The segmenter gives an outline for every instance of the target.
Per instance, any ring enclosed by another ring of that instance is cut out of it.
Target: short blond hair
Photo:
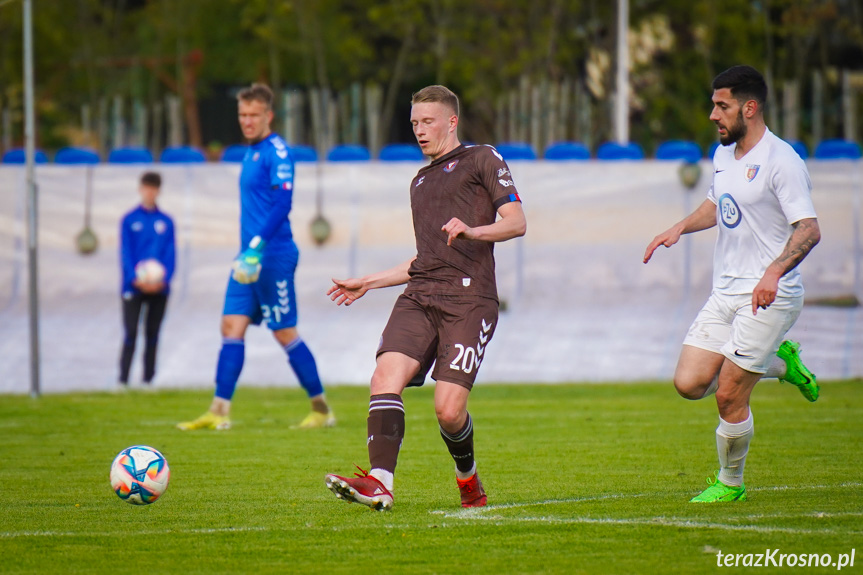
[[[457,95],[445,86],[439,85],[430,85],[412,94],[411,105],[422,103],[441,103],[450,108],[455,116],[459,117],[459,100]]]
[[[261,83],[253,83],[251,86],[243,89],[237,94],[238,101],[243,101],[247,102],[254,101],[258,101],[264,103],[268,109],[272,109],[272,105],[274,100],[274,93],[268,85]]]

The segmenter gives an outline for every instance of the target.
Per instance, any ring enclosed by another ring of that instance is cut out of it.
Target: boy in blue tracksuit
[[[244,335],[249,325],[266,323],[280,347],[284,349],[290,366],[310,399],[312,411],[296,427],[302,429],[332,427],[336,420],[326,401],[314,357],[297,331],[297,309],[294,285],[294,275],[298,260],[298,252],[288,219],[292,201],[294,165],[284,140],[271,131],[273,93],[267,85],[254,84],[238,93],[238,119],[244,136],[250,144],[243,161],[240,175],[241,233],[241,254],[235,259],[227,287],[221,325],[222,343],[216,369],[215,393],[208,412],[194,420],[180,423],[176,426],[182,430],[212,429],[225,431],[231,427],[230,414],[231,401],[243,366],[245,355]]]
[[[122,270],[122,300],[124,329],[125,333],[121,352],[119,384],[124,387],[128,386],[129,373],[136,342],[138,326],[142,310],[144,309],[145,341],[143,383],[150,386],[155,374],[156,354],[160,327],[163,319],[175,265],[175,240],[173,220],[158,208],[156,202],[161,186],[161,175],[155,172],[145,172],[140,179],[139,192],[142,203],[123,217],[121,224],[120,254]],[[166,272],[161,280],[145,282],[136,276],[136,265],[151,258],[158,261]]]

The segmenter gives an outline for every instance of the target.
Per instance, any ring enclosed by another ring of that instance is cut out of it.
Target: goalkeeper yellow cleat
[[[334,427],[336,424],[336,419],[331,409],[328,414],[313,411],[306,416],[299,424],[291,426],[291,429],[313,429]]]
[[[178,423],[176,427],[181,430],[186,431],[204,429],[210,429],[220,431],[228,430],[231,426],[231,422],[229,416],[219,416],[209,411],[196,419],[191,421]]]

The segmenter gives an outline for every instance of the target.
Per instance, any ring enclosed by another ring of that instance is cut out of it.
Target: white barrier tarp
[[[684,216],[685,194],[692,209],[705,199],[711,164],[702,164],[704,176],[694,192],[685,192],[678,179],[676,162],[589,162],[513,162],[511,168],[529,220],[527,237],[496,246],[499,290],[508,307],[480,372],[480,381],[626,381],[670,379],[684,333],[710,290],[714,230],[688,237],[691,259],[687,265],[684,244],[659,250],[649,265],[640,263],[646,246],[653,236]],[[43,390],[104,389],[116,381],[121,332],[117,241],[120,217],[137,203],[137,178],[146,168],[162,171],[164,183],[159,205],[176,219],[179,263],[161,339],[157,385],[167,387],[211,386],[220,341],[219,320],[229,265],[238,248],[238,166],[233,164],[95,166],[92,226],[100,242],[97,253],[84,257],[75,251],[75,238],[84,225],[85,167],[38,166]],[[302,252],[297,278],[301,333],[315,353],[324,383],[366,383],[371,375],[377,342],[399,288],[374,292],[348,309],[335,307],[325,295],[331,277],[371,273],[399,263],[415,253],[408,194],[409,183],[421,164],[298,164],[291,224]],[[850,295],[855,292],[854,217],[859,218],[860,162],[809,162],[823,240],[802,267],[808,300]],[[24,228],[24,169],[5,165],[0,168],[0,392],[24,393],[29,390]],[[808,305],[790,335],[804,344],[804,360],[822,379],[863,375],[863,329],[856,310]],[[243,383],[297,385],[282,352],[263,328],[249,332]],[[314,247],[309,231],[318,189],[323,191],[324,215],[332,224],[333,235],[324,247]]]

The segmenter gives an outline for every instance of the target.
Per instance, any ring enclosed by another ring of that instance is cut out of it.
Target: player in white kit
[[[761,74],[750,66],[735,66],[719,74],[713,81],[713,109],[709,118],[716,123],[721,143],[714,156],[713,181],[706,200],[693,213],[653,239],[645,251],[644,264],[659,246],[671,247],[684,234],[719,226],[715,249],[712,293],[690,328],[683,345],[673,381],[682,397],[696,401],[715,393],[720,419],[716,432],[720,469],[705,491],[693,498],[692,502],[743,501],[747,497],[742,474],[754,428],[748,400],[755,385],[762,377],[774,377],[795,385],[809,401],[816,401],[819,391],[815,376],[799,361],[799,343],[782,340],[801,312],[804,291],[797,266],[820,240],[820,232],[811,198],[811,184],[805,164],[791,146],[766,129],[763,113],[768,89]]]

